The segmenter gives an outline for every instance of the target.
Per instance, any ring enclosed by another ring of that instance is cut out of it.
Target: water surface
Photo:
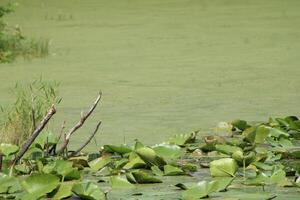
[[[80,112],[91,104],[101,88],[104,94],[101,106],[74,139],[73,144],[76,145],[89,135],[99,119],[103,121],[101,133],[97,137],[98,143],[120,143],[138,138],[149,144],[159,142],[173,134],[200,129],[204,135],[218,122],[239,118],[250,120],[265,120],[270,116],[299,115],[300,97],[300,60],[300,1],[296,0],[242,0],[150,0],[146,1],[132,0],[20,0],[15,14],[8,16],[9,24],[20,24],[25,34],[35,37],[45,37],[51,39],[51,55],[45,59],[38,59],[30,61],[20,60],[16,63],[0,65],[0,103],[6,105],[14,100],[8,91],[16,81],[30,81],[40,76],[61,82],[61,94],[63,101],[58,107],[58,113],[53,124],[60,124],[62,120],[66,120],[68,128],[79,119]],[[95,148],[92,144],[89,149]]]

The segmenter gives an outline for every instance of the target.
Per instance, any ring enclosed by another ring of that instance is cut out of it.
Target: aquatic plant
[[[137,140],[134,145],[105,145],[97,152],[86,153],[82,151],[95,135],[100,125],[98,122],[94,132],[80,148],[74,151],[69,149],[69,143],[72,136],[85,122],[89,118],[101,99],[101,93],[87,113],[83,114],[78,122],[65,134],[55,134],[48,130],[43,130],[56,112],[53,105],[22,146],[4,143],[0,145],[1,170],[0,179],[0,198],[35,199],[47,198],[58,199],[73,197],[78,197],[82,199],[108,199],[115,193],[122,195],[127,194],[126,198],[147,195],[153,199],[157,198],[158,187],[165,188],[162,196],[172,193],[178,198],[191,200],[192,199],[228,197],[235,199],[243,194],[246,199],[272,199],[279,195],[280,188],[286,187],[293,188],[299,188],[299,159],[300,151],[299,147],[300,121],[297,117],[293,116],[282,118],[271,119],[267,122],[253,124],[240,120],[230,124],[231,132],[223,136],[198,137],[195,133],[179,134],[160,144],[152,146],[148,146]],[[256,191],[262,187],[261,192],[252,196],[248,193],[242,193],[246,190]],[[145,190],[138,186],[142,184],[148,184],[153,191]],[[266,187],[277,188],[272,194],[266,191]],[[188,183],[184,181],[183,177],[192,177]],[[297,192],[290,193],[297,198]],[[172,177],[173,181],[171,185],[168,181]],[[62,137],[63,143],[59,142]],[[206,168],[209,168],[210,174]]]

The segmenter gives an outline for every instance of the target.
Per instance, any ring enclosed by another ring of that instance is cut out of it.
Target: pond
[[[78,145],[93,129],[98,119],[102,119],[103,123],[101,133],[97,137],[98,144],[131,142],[137,137],[150,144],[156,143],[176,133],[183,133],[201,129],[203,135],[208,134],[218,122],[240,118],[248,120],[265,120],[270,116],[298,115],[300,92],[299,86],[300,26],[299,0],[275,0],[271,1],[263,0],[242,1],[238,0],[225,1],[213,0],[151,0],[147,1],[129,0],[120,1],[116,0],[18,0],[19,5],[15,14],[10,15],[7,19],[11,25],[19,24],[28,36],[49,38],[51,42],[51,55],[44,59],[37,59],[30,61],[21,59],[14,63],[0,65],[0,104],[6,105],[14,100],[9,91],[17,81],[31,81],[41,76],[61,83],[60,91],[63,101],[58,107],[58,113],[53,123],[59,129],[61,122],[66,119],[67,127],[71,127],[78,119],[81,111],[87,109],[101,88],[104,94],[101,107],[75,138],[72,145]],[[94,149],[96,145],[90,145],[89,149]]]

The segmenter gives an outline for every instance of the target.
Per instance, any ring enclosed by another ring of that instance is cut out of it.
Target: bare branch
[[[87,140],[81,147],[76,150],[77,151],[72,152],[70,156],[74,156],[76,155],[89,144],[92,139],[93,139],[97,132],[102,122],[100,121],[99,121],[92,135],[90,135],[90,136]]]
[[[44,128],[51,118],[56,112],[54,105],[52,105],[52,106],[46,115],[42,120],[39,125],[33,132],[30,137],[23,145],[21,149],[16,156],[12,163],[12,166],[21,159],[26,152],[29,148],[32,143],[33,143],[36,138]]]
[[[66,135],[65,141],[64,142],[60,149],[56,152],[59,154],[63,152],[67,146],[69,142],[71,137],[74,133],[75,132],[85,123],[86,119],[90,116],[97,106],[102,96],[102,93],[100,92],[97,98],[94,103],[89,110],[85,115],[82,112],[81,117],[81,118],[77,124],[69,130],[69,131]]]

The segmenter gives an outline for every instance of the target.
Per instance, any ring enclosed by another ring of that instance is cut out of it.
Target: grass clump
[[[46,81],[40,79],[28,84],[18,84],[13,88],[16,98],[16,100],[12,106],[4,108],[1,108],[0,129],[0,141],[19,145],[23,143],[31,134],[37,125],[41,120],[51,105],[60,101],[58,94],[58,83],[54,82]]]
[[[11,27],[6,24],[3,20],[4,16],[14,11],[14,6],[11,2],[10,4],[0,6],[0,63],[11,62],[18,56],[22,56],[27,59],[30,58],[40,57],[44,57],[49,54],[49,39],[34,39],[23,36],[22,32],[19,26]]]

